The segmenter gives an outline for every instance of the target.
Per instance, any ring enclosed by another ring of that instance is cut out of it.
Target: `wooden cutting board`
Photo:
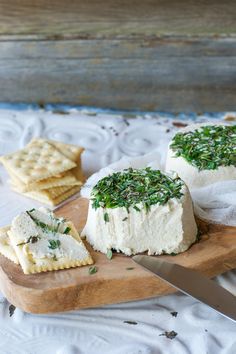
[[[12,304],[27,312],[36,313],[45,313],[67,311],[81,308],[92,307],[153,297],[177,291],[133,262],[131,258],[120,254],[114,254],[112,260],[107,259],[106,255],[94,251],[88,246],[98,270],[96,274],[90,275],[88,271],[89,265],[84,267],[30,275],[24,275],[21,268],[0,255],[0,289]],[[203,234],[200,242],[194,245],[187,251],[176,256],[160,256],[165,259],[200,271],[209,277],[217,275],[236,267],[236,228],[209,224],[198,222],[200,230]],[[79,230],[83,228],[87,215],[88,200],[80,198],[70,202],[59,209],[56,214],[71,219]]]

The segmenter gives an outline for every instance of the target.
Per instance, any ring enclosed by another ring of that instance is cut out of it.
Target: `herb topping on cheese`
[[[192,165],[196,167],[200,170],[214,170],[221,166],[229,166],[231,165],[236,166],[236,125],[230,126],[220,125],[216,126],[210,125],[208,126],[203,126],[193,131],[184,132],[180,132],[175,135],[170,146],[170,147],[174,152],[176,157],[181,156]]]
[[[112,208],[125,207],[128,212],[130,207],[133,207],[136,211],[140,211],[140,204],[144,206],[148,212],[150,209],[151,205],[158,204],[163,205],[167,203],[169,199],[175,198],[179,199],[183,194],[181,191],[183,184],[182,180],[176,175],[176,178],[172,178],[158,170],[153,170],[149,167],[142,169],[134,169],[130,168],[123,171],[114,173],[101,179],[94,187],[91,194],[92,206],[95,210],[100,207],[105,208]],[[105,212],[104,217],[105,222],[109,222],[109,216]]]

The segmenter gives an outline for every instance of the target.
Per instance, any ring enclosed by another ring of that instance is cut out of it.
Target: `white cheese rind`
[[[198,168],[192,165],[188,162],[182,157],[175,157],[175,153],[169,146],[168,150],[166,162],[166,171],[175,171],[179,176],[187,185],[190,189],[195,188],[199,188],[207,185],[226,180],[232,180],[236,179],[236,167],[232,166],[221,166],[214,170],[198,170]],[[208,125],[215,125],[211,124],[203,123],[205,124],[197,124],[191,125],[185,128],[180,130],[180,132],[184,132],[193,131],[203,126]],[[225,125],[223,124],[217,124],[220,125]]]
[[[166,165],[166,171],[175,171],[183,181],[187,184],[189,188],[199,188],[207,185],[226,180],[232,180],[236,179],[236,168],[233,166],[221,166],[214,170],[199,170],[194,166],[189,163],[182,157],[175,157],[175,153],[169,147],[168,151]]]
[[[158,204],[152,206],[148,213],[143,206],[139,204],[140,212],[131,207],[129,214],[125,208],[104,209],[99,207],[96,211],[92,206],[92,202],[90,200],[87,222],[82,233],[90,244],[97,250],[106,253],[110,249],[114,249],[122,252],[128,255],[132,255],[147,251],[149,255],[167,253],[179,253],[188,249],[192,243],[196,242],[197,228],[193,213],[192,201],[188,189],[184,185],[182,191],[184,195],[178,200],[174,198],[168,201],[166,205],[162,206]],[[109,217],[109,222],[105,222],[104,217],[105,211]]]

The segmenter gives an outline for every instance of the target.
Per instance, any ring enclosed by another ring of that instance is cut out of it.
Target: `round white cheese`
[[[114,249],[127,255],[132,255],[147,251],[149,255],[168,253],[179,253],[188,249],[192,243],[196,242],[197,232],[197,227],[194,219],[192,201],[187,187],[183,185],[181,191],[183,194],[180,199],[172,198],[164,205],[154,204],[147,213],[142,204],[137,205],[140,211],[136,210],[131,206],[128,213],[125,207],[109,208],[104,208],[100,207],[95,210],[92,206],[92,202],[90,199],[87,221],[82,233],[95,250],[105,253],[110,249]],[[104,213],[108,214],[109,222],[105,222]]]
[[[175,171],[179,176],[187,185],[190,189],[202,187],[210,184],[226,180],[232,180],[236,179],[236,167],[232,165],[230,166],[220,166],[214,170],[200,170],[196,167],[190,164],[187,160],[180,156],[178,157],[175,156],[175,152],[169,146],[167,155],[166,164],[166,171]],[[205,123],[203,124],[194,124],[180,130],[180,132],[186,132],[193,131],[203,126],[216,125],[211,123]],[[223,124],[216,124],[219,125],[225,125]]]

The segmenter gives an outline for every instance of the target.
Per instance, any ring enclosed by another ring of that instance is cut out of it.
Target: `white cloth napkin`
[[[236,226],[236,180],[229,180],[231,181],[226,181],[215,183],[205,187],[190,190],[194,204],[195,214],[200,218],[215,223]],[[102,178],[114,172],[120,171],[126,168],[132,167],[133,168],[143,168],[149,166],[155,169],[164,169],[160,162],[162,159],[159,151],[155,150],[152,152],[142,156],[132,158],[124,157],[115,163],[111,164],[89,177],[81,192],[82,197],[89,198],[93,186]]]
[[[202,219],[208,220],[214,223],[236,226],[236,180],[229,180],[227,181],[219,182],[203,187],[191,190],[192,198],[194,202],[194,206],[195,214]]]

